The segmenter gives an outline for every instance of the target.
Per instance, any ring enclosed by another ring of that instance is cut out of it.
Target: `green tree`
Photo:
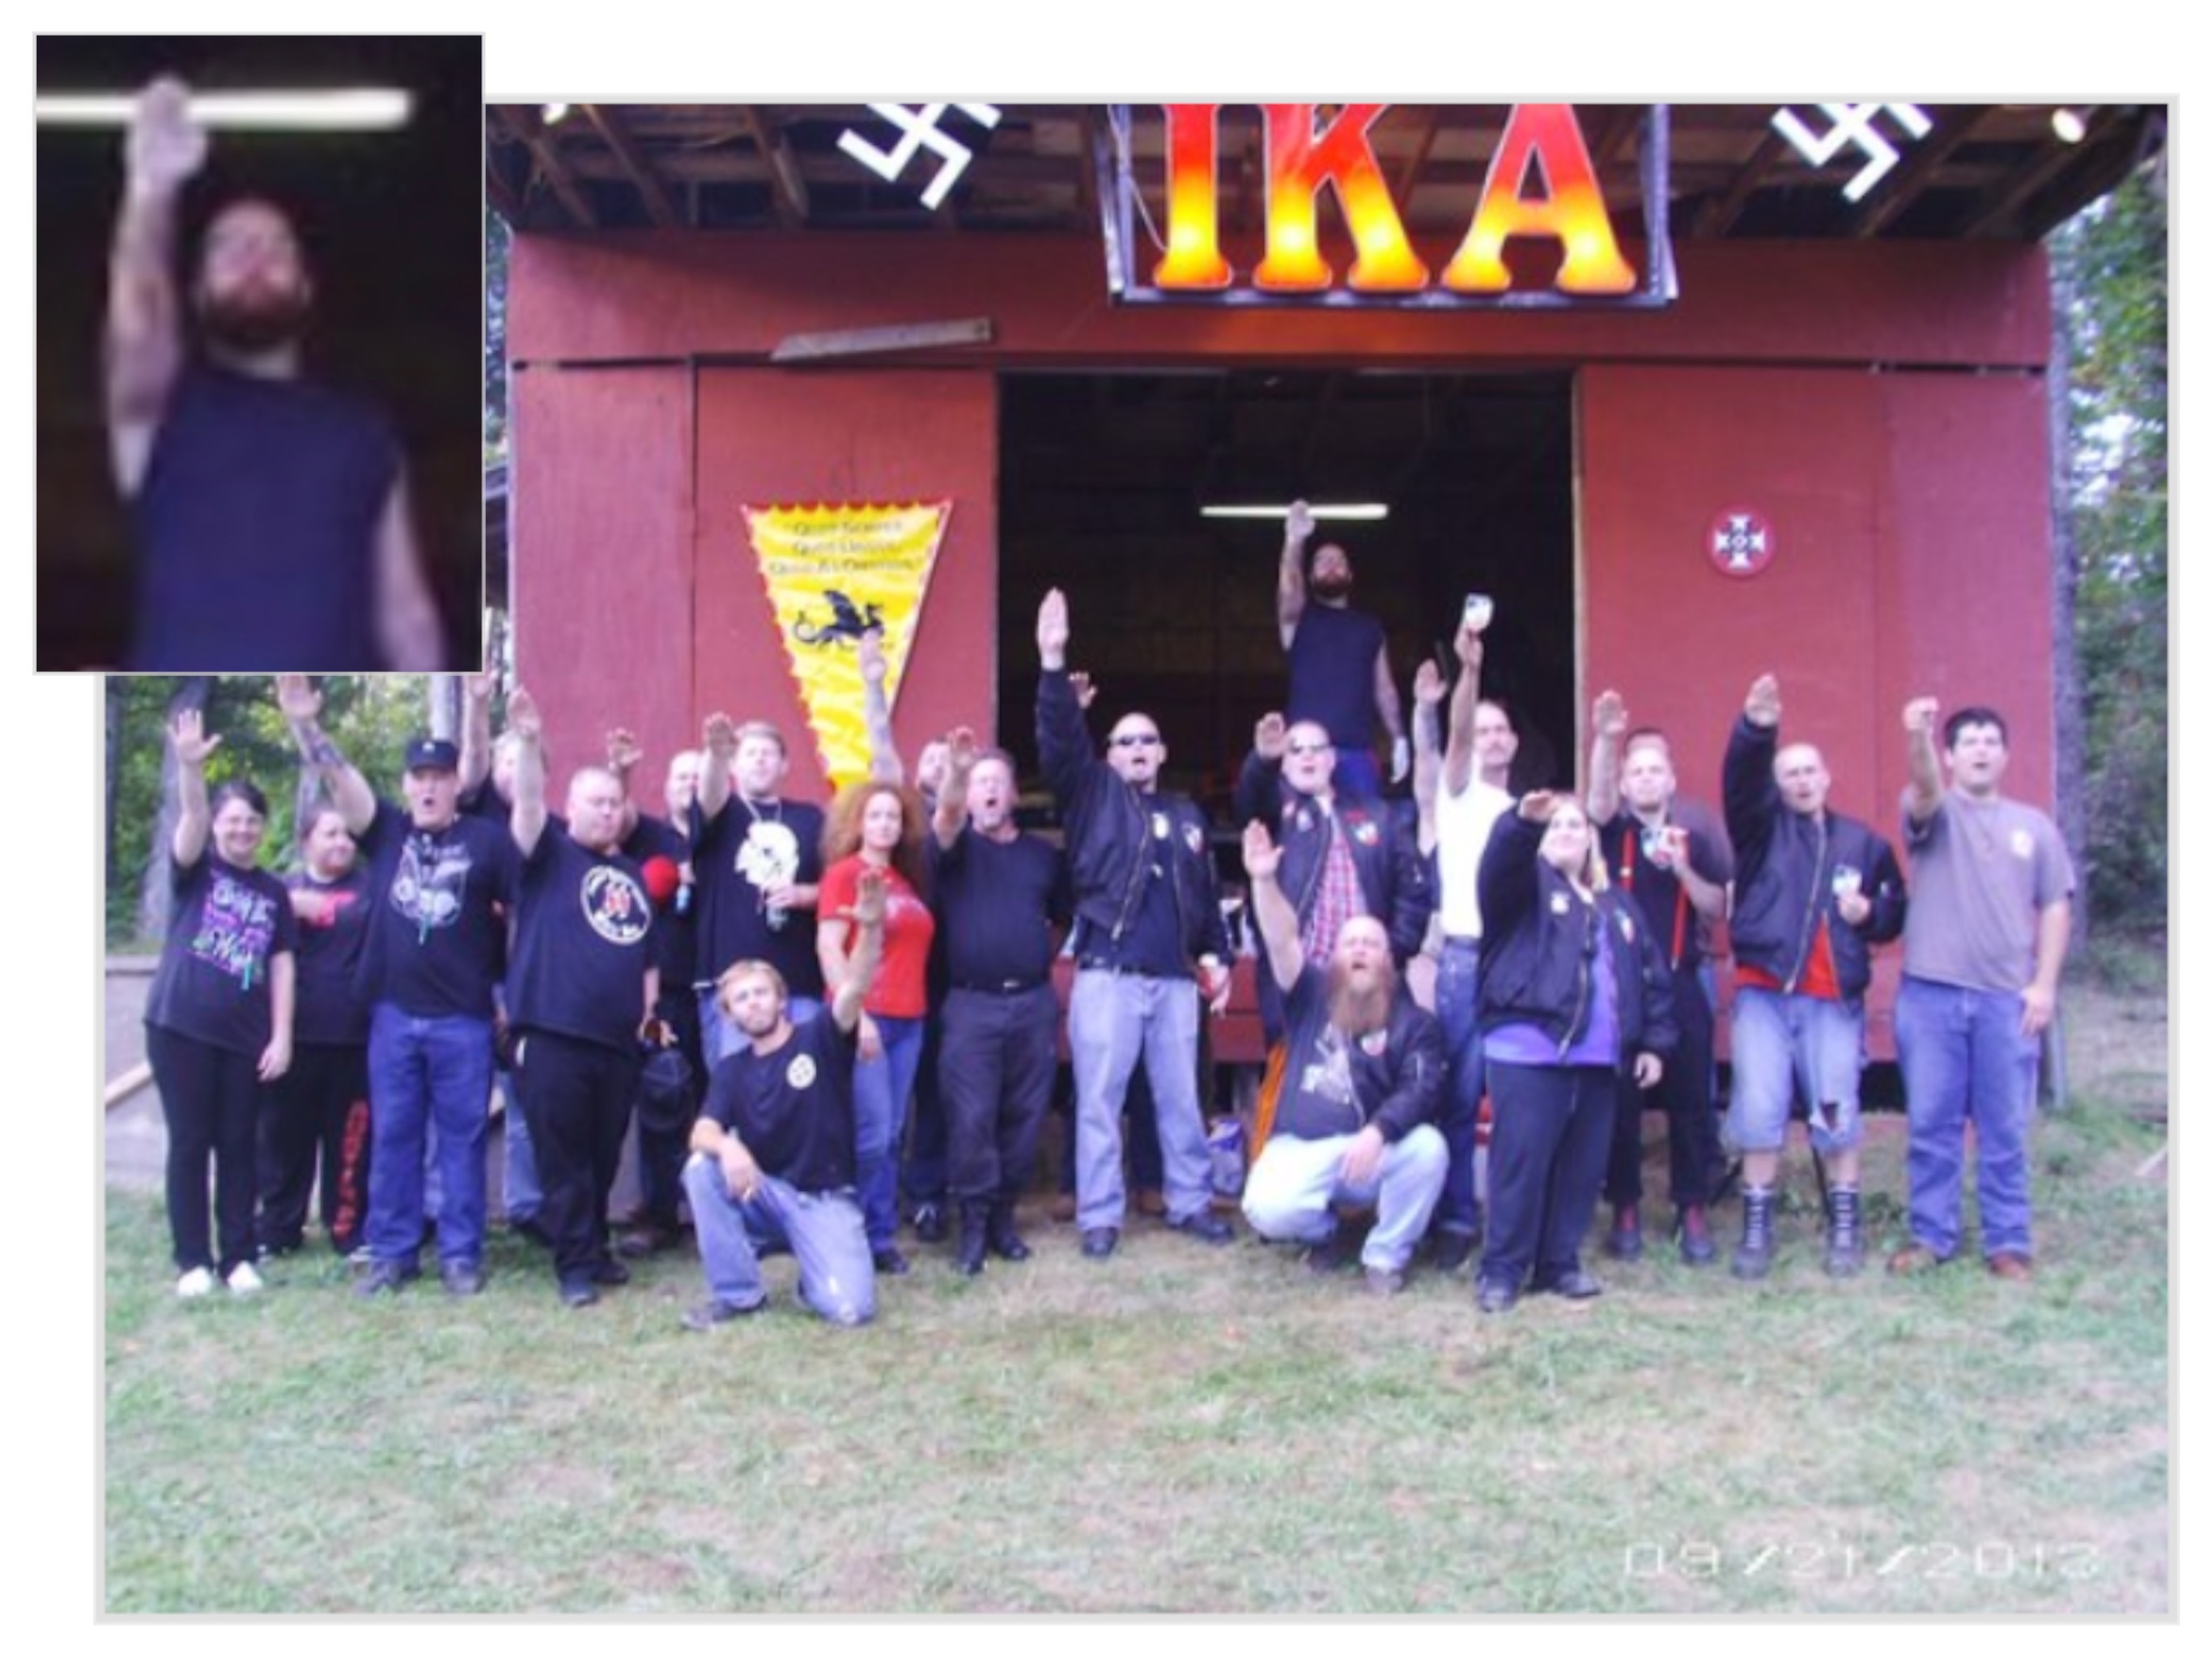
[[[165,732],[173,711],[186,706],[200,707],[209,730],[224,739],[207,768],[210,785],[236,776],[253,780],[269,798],[270,817],[261,861],[274,870],[295,865],[298,814],[313,796],[303,789],[297,756],[265,677],[107,677],[108,795],[106,855],[108,939],[111,946],[159,938],[166,925],[168,893],[167,847],[175,805],[175,773]],[[324,727],[381,794],[397,796],[407,738],[433,726],[425,678],[416,676],[338,676],[322,680]]]
[[[2091,918],[2132,930],[2164,926],[2167,889],[2167,441],[2168,373],[2166,206],[2160,173],[2146,169],[2064,227],[2052,240],[2057,290],[2064,299],[2069,362],[2067,488],[2083,739],[2079,791],[2085,843],[2085,884]]]

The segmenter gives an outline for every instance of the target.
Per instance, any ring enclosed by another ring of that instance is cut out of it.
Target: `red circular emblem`
[[[1764,516],[1749,509],[1731,507],[1717,515],[1708,533],[1707,552],[1714,566],[1724,575],[1741,578],[1753,576],[1765,570],[1774,558],[1776,541],[1773,527]]]

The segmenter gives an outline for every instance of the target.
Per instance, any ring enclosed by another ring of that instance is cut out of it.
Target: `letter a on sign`
[[[1504,258],[1504,243],[1513,236],[1548,237],[1560,242],[1565,257],[1556,283],[1562,292],[1581,295],[1624,295],[1636,290],[1638,276],[1618,250],[1592,163],[1570,106],[1557,104],[1516,105],[1489,167],[1477,212],[1461,248],[1443,274],[1444,286],[1464,293],[1504,293],[1513,283]],[[1547,194],[1532,200],[1522,194],[1532,162],[1540,165]]]

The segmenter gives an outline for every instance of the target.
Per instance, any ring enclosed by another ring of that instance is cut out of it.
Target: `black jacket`
[[[1358,1123],[1299,1121],[1297,1079],[1286,1074],[1274,1132],[1297,1138],[1323,1138],[1370,1126],[1376,1127],[1387,1142],[1395,1144],[1416,1127],[1434,1119],[1443,1086],[1446,1060],[1441,1028],[1435,1017],[1416,1005],[1401,983],[1383,1031],[1349,1042],[1346,1055]],[[1310,1010],[1316,1029],[1327,1023],[1327,969],[1308,965],[1306,994],[1320,1004]],[[1303,1042],[1289,1054],[1291,1065],[1304,1064],[1313,1049]]]
[[[1348,845],[1366,908],[1385,925],[1395,962],[1402,969],[1422,945],[1432,903],[1425,865],[1412,833],[1388,803],[1337,794],[1333,812]],[[1246,756],[1233,799],[1236,820],[1241,824],[1257,820],[1265,823],[1285,854],[1278,878],[1304,926],[1310,919],[1317,896],[1328,832],[1328,813],[1284,781],[1280,762],[1263,760],[1255,751]]]
[[[1796,990],[1812,950],[1820,916],[1826,914],[1838,988],[1846,1001],[1859,1001],[1871,979],[1871,947],[1899,936],[1907,908],[1903,876],[1888,842],[1863,822],[1829,811],[1813,817],[1793,811],[1784,799],[1772,772],[1778,740],[1777,727],[1759,727],[1740,715],[1730,735],[1723,767],[1723,799],[1728,831],[1736,853],[1736,878],[1729,926],[1730,945],[1738,962],[1771,974],[1788,992]],[[1839,865],[1856,868],[1872,908],[1866,921],[1856,926],[1844,921],[1836,908],[1834,875]]]
[[[1202,810],[1184,796],[1167,793],[1142,794],[1120,777],[1096,752],[1066,671],[1046,671],[1040,677],[1036,715],[1037,740],[1042,767],[1063,816],[1066,847],[1079,925],[1118,938],[1132,918],[1151,854],[1155,813],[1165,816],[1174,895],[1182,948],[1192,960],[1209,953],[1229,963],[1230,949],[1214,874],[1208,822]]]
[[[1545,829],[1514,811],[1498,819],[1478,871],[1478,895],[1484,924],[1478,996],[1478,1021],[1485,1031],[1515,1023],[1533,1023],[1545,1031],[1564,1054],[1584,1035],[1594,999],[1591,977],[1600,926],[1610,930],[1622,1059],[1644,1051],[1666,1055],[1677,1045],[1670,973],[1663,952],[1633,902],[1607,889],[1586,904],[1565,877],[1538,856]]]

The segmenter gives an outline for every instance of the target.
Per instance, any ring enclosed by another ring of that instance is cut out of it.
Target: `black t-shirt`
[[[668,895],[653,906],[653,926],[649,942],[653,961],[659,969],[662,1001],[665,1004],[678,997],[689,1002],[696,949],[696,893],[686,874],[692,857],[689,839],[665,820],[641,814],[620,850],[640,866],[649,898],[658,890]]]
[[[714,1066],[702,1114],[736,1133],[763,1171],[808,1193],[848,1189],[854,1185],[854,1134],[852,1078],[857,1047],[857,1033],[842,1031],[827,1011],[822,1016],[793,1027],[789,1039],[772,1054],[760,1055],[746,1042]]]
[[[548,824],[521,866],[512,965],[506,992],[508,1018],[516,1029],[550,1031],[626,1053],[633,1051],[644,1008],[643,983],[652,959],[648,939],[653,923],[652,908],[638,865],[619,853],[596,853]]]
[[[505,955],[505,911],[513,906],[520,857],[508,829],[489,820],[462,816],[435,834],[416,830],[405,813],[388,802],[380,802],[375,819],[358,841],[372,870],[373,915],[363,969],[364,999],[371,1005],[387,1000],[410,1015],[493,1017],[493,990],[502,975]]]
[[[367,1041],[368,1010],[360,996],[359,973],[371,917],[369,872],[358,862],[341,880],[325,884],[304,871],[293,875],[286,884],[291,891],[317,894],[331,907],[329,919],[298,918],[297,991],[295,1031],[297,1044],[358,1045]]]
[[[388,424],[365,403],[306,380],[237,373],[195,360],[182,371],[168,399],[132,509],[138,556],[132,669],[169,671],[373,671],[386,666],[374,634],[376,534],[400,473],[400,454]]]
[[[1364,1125],[1352,1073],[1350,1045],[1330,1023],[1327,969],[1309,963],[1285,1000],[1286,1060],[1276,1121],[1276,1131],[1300,1139],[1316,1139],[1358,1133]]]
[[[1078,949],[1082,957],[1101,959],[1127,969],[1156,977],[1192,977],[1192,965],[1184,950],[1174,884],[1176,850],[1173,817],[1154,801],[1143,800],[1149,835],[1140,890],[1119,939],[1113,938],[1104,929],[1086,921]]]
[[[1054,952],[1052,922],[1067,920],[1071,900],[1064,859],[1058,849],[1036,836],[1023,834],[1009,842],[997,842],[965,826],[951,847],[940,849],[933,836],[928,841],[933,866],[932,890],[947,983],[997,989],[1008,982],[1041,983],[1048,977]]]
[[[702,824],[694,846],[698,930],[694,981],[710,983],[729,965],[739,960],[764,960],[779,969],[792,995],[821,999],[824,984],[817,955],[815,912],[799,908],[772,916],[765,903],[765,892],[785,884],[817,884],[821,878],[823,815],[817,807],[788,800],[754,807],[733,792],[717,816]]]
[[[1709,949],[1709,926],[1688,902],[1674,872],[1653,863],[1649,853],[1654,835],[1626,806],[1599,828],[1601,852],[1615,890],[1631,895],[1662,955],[1678,972],[1693,973],[1705,959]],[[1691,802],[1677,799],[1670,808],[1668,822],[1687,829],[1692,867],[1708,882],[1724,886],[1734,878],[1733,859],[1725,831],[1711,813]]]
[[[231,865],[210,849],[189,867],[171,860],[172,915],[145,1012],[145,1023],[228,1050],[258,1057],[267,1047],[273,1031],[268,975],[271,957],[296,951],[298,934],[283,882],[266,872]]]

